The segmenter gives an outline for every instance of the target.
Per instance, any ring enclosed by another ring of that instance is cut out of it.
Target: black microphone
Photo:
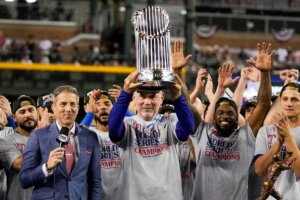
[[[59,143],[59,147],[63,147],[64,145],[68,144],[69,140],[68,136],[69,130],[69,128],[67,127],[62,127],[56,139],[56,141]],[[53,183],[53,188],[54,190],[53,194],[54,200],[56,199],[56,185],[55,181],[56,182],[55,178],[56,170],[57,166],[55,166],[54,170]]]
[[[63,147],[64,145],[68,144],[69,140],[68,135],[69,132],[69,128],[67,127],[62,127],[56,139],[56,141],[59,143],[59,147]]]

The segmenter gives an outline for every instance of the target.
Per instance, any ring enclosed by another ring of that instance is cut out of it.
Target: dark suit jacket
[[[31,134],[24,151],[22,165],[20,175],[20,180],[21,184],[25,189],[34,185],[34,190],[31,198],[32,200],[39,199],[53,199],[55,194],[55,200],[69,199],[72,200],[101,200],[101,194],[102,188],[101,188],[100,165],[100,149],[98,140],[95,133],[83,127],[76,124],[75,133],[77,136],[79,144],[79,149],[80,153],[69,177],[66,170],[64,161],[58,165],[55,171],[55,179],[54,174],[47,177],[46,178],[42,170],[42,165],[46,163],[50,152],[59,146],[58,142],[56,142],[56,137],[60,133],[55,122],[44,128],[37,130]]]

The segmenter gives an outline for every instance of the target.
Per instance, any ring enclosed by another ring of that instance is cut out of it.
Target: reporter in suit
[[[34,190],[31,199],[53,199],[60,200],[64,199],[77,200],[101,200],[101,190],[100,163],[100,148],[96,134],[83,127],[75,123],[79,108],[79,97],[76,89],[71,86],[60,86],[54,90],[54,96],[53,109],[56,119],[52,124],[44,128],[35,131],[31,135],[25,148],[20,176],[21,185],[26,188],[34,186]],[[69,127],[69,143],[64,148],[60,147],[56,139],[62,127]]]

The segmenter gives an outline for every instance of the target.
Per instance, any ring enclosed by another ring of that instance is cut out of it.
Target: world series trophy
[[[167,12],[163,9],[157,6],[151,6],[136,12],[133,16],[131,21],[134,27],[136,47],[136,66],[139,73],[138,81],[148,84],[157,88],[165,89],[162,82],[175,82],[174,76],[172,72],[170,37],[169,16]]]

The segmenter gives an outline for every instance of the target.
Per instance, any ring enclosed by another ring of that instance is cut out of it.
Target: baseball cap
[[[12,108],[13,106],[12,112],[14,113],[19,109],[24,106],[31,105],[35,107],[37,107],[37,106],[35,102],[30,96],[24,95],[20,95],[13,103],[13,104]]]
[[[41,107],[45,108],[51,106],[53,103],[54,99],[54,95],[51,93],[47,94],[46,94],[42,96],[39,96],[37,100],[37,107]]]
[[[144,84],[138,88],[137,89],[136,91],[139,93],[144,92],[154,92],[156,93],[167,89],[166,86],[162,85],[161,84],[159,81],[150,81],[152,82],[148,82]]]
[[[216,111],[218,107],[222,105],[227,105],[225,104],[229,105],[234,108],[237,113],[237,107],[236,103],[232,100],[226,97],[221,97],[216,103],[215,107],[215,111]]]
[[[299,92],[300,92],[300,85],[297,83],[291,82],[293,83],[289,83],[285,85],[284,85],[280,92],[280,97],[281,97],[283,92],[286,90],[295,90]]]
[[[245,104],[243,105],[246,109],[246,107],[252,107],[250,106],[255,107],[256,107],[257,103],[257,97],[255,96],[247,100]]]
[[[101,92],[101,94],[99,98],[102,99],[100,98],[104,98],[108,99],[113,103],[115,102],[114,98],[110,96],[108,92],[104,90],[100,90]],[[86,94],[84,97],[84,105],[85,105],[89,102],[90,98],[90,97],[93,93],[94,90],[90,91],[87,93]]]
[[[255,96],[251,98],[246,101],[241,108],[240,113],[244,116],[245,116],[246,110],[247,108],[252,107],[256,107],[257,105],[257,97]]]

